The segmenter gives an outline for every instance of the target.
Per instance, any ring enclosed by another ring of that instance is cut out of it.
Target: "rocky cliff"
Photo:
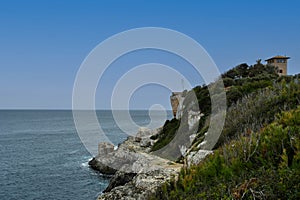
[[[159,157],[150,153],[151,147],[155,141],[155,140],[150,139],[151,136],[156,135],[160,132],[160,129],[152,130],[145,128],[141,128],[135,137],[128,137],[127,140],[120,144],[115,151],[113,145],[106,143],[99,143],[99,154],[88,163],[94,169],[99,171],[104,174],[108,174],[113,175],[109,185],[103,193],[97,199],[111,199],[109,200],[118,199],[146,199],[156,192],[156,189],[164,183],[172,178],[176,178],[176,177],[182,166],[182,165]]]

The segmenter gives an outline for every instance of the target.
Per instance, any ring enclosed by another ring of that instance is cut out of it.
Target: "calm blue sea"
[[[108,183],[108,178],[90,169],[87,164],[91,156],[82,144],[76,131],[73,120],[72,111],[54,111],[32,110],[0,110],[0,200],[26,199],[70,199],[75,200],[94,199],[104,190]],[[127,136],[115,124],[112,116],[111,111],[97,111],[97,115],[101,125],[108,137],[115,143],[122,142]],[[146,126],[150,121],[147,111],[131,111],[131,115],[134,121],[141,126]],[[172,113],[168,113],[169,119]]]

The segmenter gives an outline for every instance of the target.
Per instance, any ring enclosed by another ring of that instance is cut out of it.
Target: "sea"
[[[81,141],[76,130],[71,110],[0,110],[0,200],[38,200],[42,199],[65,200],[85,200],[96,199],[107,186],[109,182],[110,177],[95,171],[88,166],[88,161],[93,157],[84,146]],[[107,110],[100,110],[96,112],[99,123],[108,138],[116,145],[126,139],[128,135],[121,130],[115,122],[111,111]],[[131,117],[138,126],[147,126],[152,121],[156,119],[157,126],[163,125],[164,121],[159,117],[150,117],[148,111],[139,110],[130,112]],[[167,118],[171,118],[171,112],[167,111]],[[90,131],[97,131],[92,126]],[[161,115],[158,111],[157,115]]]

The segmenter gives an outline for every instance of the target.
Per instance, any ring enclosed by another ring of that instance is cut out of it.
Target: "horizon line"
[[[57,108],[59,109],[47,108],[0,108],[0,111],[72,111],[74,110],[72,109],[63,109]],[[73,111],[111,111],[113,110],[111,109],[77,109]],[[149,111],[149,109],[113,109],[116,111]],[[165,110],[159,110],[153,109],[150,111],[163,111]],[[167,111],[173,111],[168,109]]]

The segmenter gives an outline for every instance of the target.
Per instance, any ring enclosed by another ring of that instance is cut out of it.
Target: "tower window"
[[[283,59],[277,59],[277,63],[284,63],[287,62]]]

